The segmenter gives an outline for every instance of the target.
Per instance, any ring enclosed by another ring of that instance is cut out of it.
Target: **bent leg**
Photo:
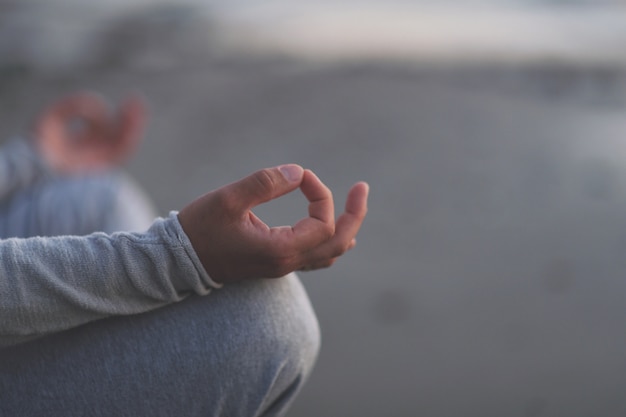
[[[0,415],[39,416],[68,416],[79,415],[102,416],[278,416],[283,414],[309,374],[316,358],[319,346],[318,324],[303,287],[295,275],[280,279],[251,281],[226,286],[205,297],[192,296],[182,302],[142,315],[106,319],[58,334],[0,350]]]
[[[0,238],[17,237],[75,235],[84,235],[99,231],[109,233],[117,231],[142,231],[148,228],[156,216],[153,206],[140,188],[128,177],[119,172],[112,172],[78,177],[48,177],[29,187],[19,191],[0,205]]]

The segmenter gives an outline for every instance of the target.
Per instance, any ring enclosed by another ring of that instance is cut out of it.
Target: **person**
[[[64,97],[48,106],[37,119],[32,136],[34,140],[15,139],[4,145],[0,154],[0,238],[69,235],[85,235],[97,231],[109,233],[117,231],[144,231],[156,217],[156,211],[146,194],[126,175],[118,167],[135,152],[143,136],[146,115],[143,101],[137,97],[129,97],[121,106],[116,116],[104,99],[95,93],[81,92]]]
[[[206,194],[165,218],[154,218],[150,204],[133,184],[114,169],[136,149],[145,119],[142,102],[133,97],[121,105],[118,113],[112,113],[99,97],[81,92],[53,104],[39,120],[34,142],[12,141],[0,153],[1,240],[0,252],[0,416],[283,416],[309,375],[317,357],[320,341],[318,323],[305,291],[294,271],[329,267],[352,246],[367,211],[368,184],[360,181],[349,190],[344,213],[335,219],[332,193],[313,172],[293,163],[265,169]],[[308,216],[292,226],[269,227],[251,211],[255,206],[298,189],[309,199]]]

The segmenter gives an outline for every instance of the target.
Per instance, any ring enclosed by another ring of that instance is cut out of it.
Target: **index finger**
[[[284,244],[292,250],[301,251],[305,252],[319,245],[332,237],[335,231],[334,210],[334,205],[332,193],[328,187],[310,170],[304,170],[303,177],[300,187],[302,192],[309,202],[308,211],[309,216],[299,221],[293,227],[278,227],[270,229],[274,235],[282,235],[284,240]]]
[[[309,218],[315,219],[325,223],[330,223],[334,222],[334,205],[332,193],[328,187],[310,170],[306,169],[304,173],[302,182],[300,188],[302,192],[309,202],[308,210]]]

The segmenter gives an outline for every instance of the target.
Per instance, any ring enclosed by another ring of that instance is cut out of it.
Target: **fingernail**
[[[286,179],[290,182],[294,182],[299,181],[302,176],[303,170],[299,165],[291,164],[286,165],[279,166],[280,171]]]

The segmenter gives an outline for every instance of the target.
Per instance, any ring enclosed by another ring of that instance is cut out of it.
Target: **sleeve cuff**
[[[169,218],[173,226],[177,238],[186,252],[205,283],[212,288],[218,289],[223,287],[223,283],[218,283],[211,279],[211,278],[204,268],[193,247],[190,241],[179,222],[178,217],[178,211],[171,211],[169,214]]]

